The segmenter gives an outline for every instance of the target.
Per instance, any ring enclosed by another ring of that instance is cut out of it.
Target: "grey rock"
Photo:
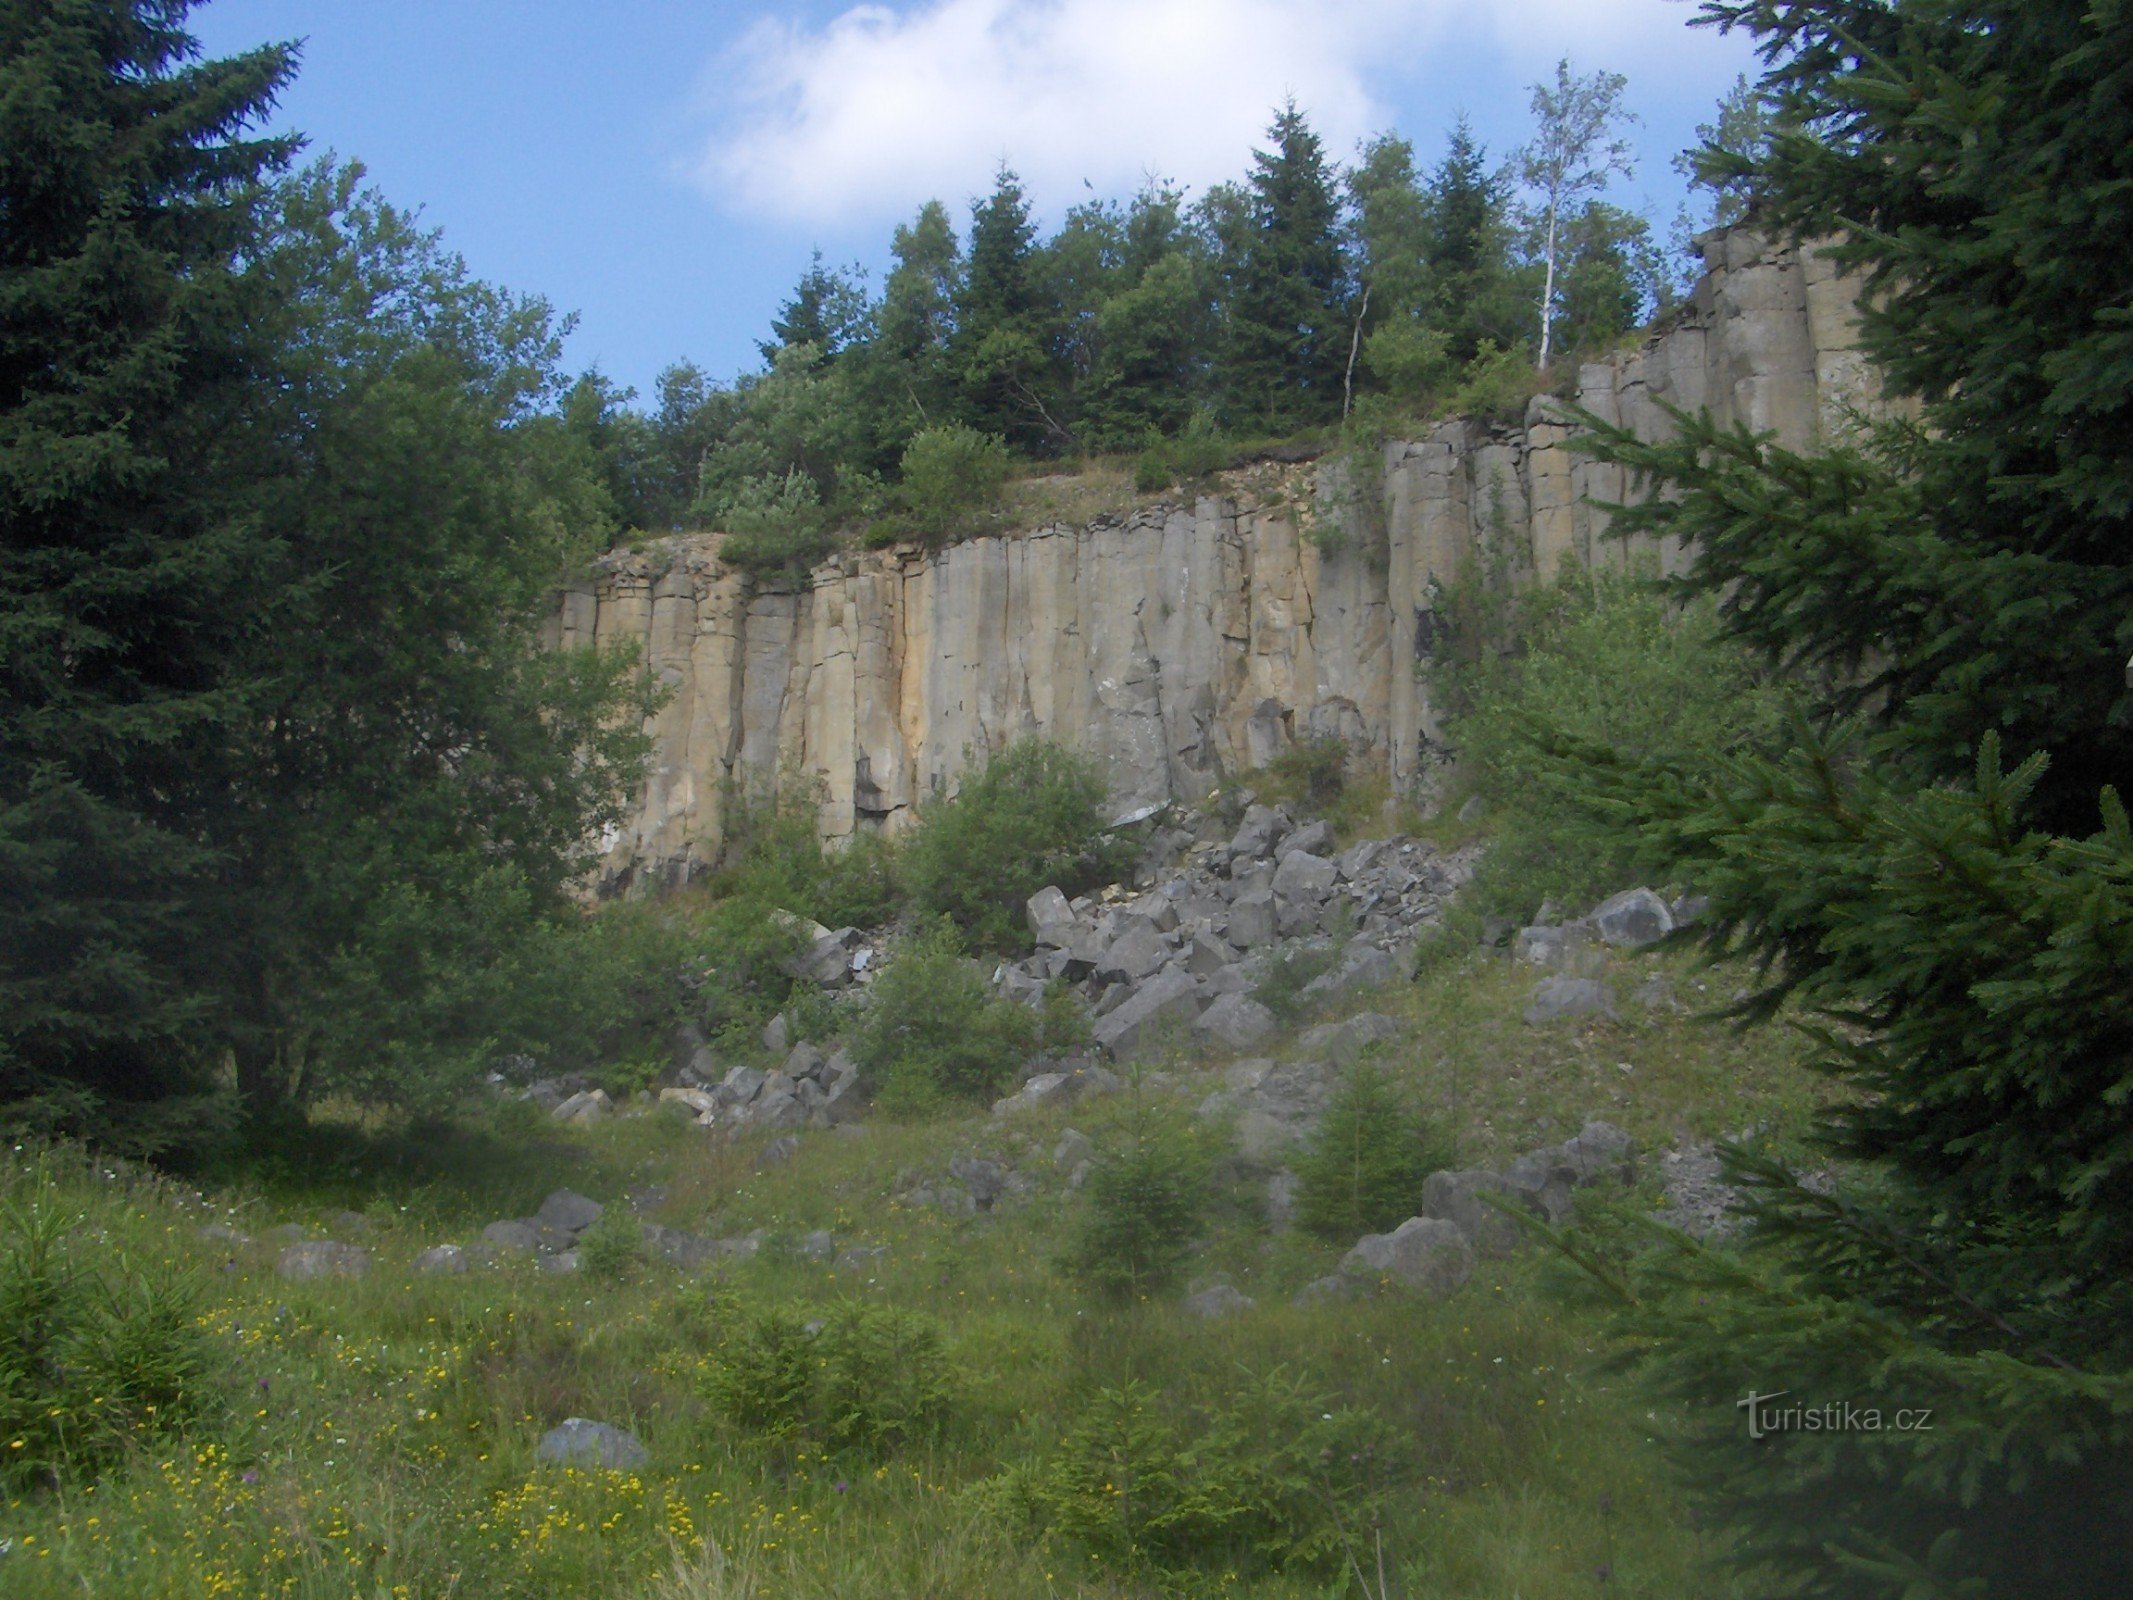
[[[857,929],[843,928],[818,936],[789,963],[787,969],[794,978],[827,989],[842,989],[852,980],[851,957],[864,939]]]
[[[1489,948],[1501,947],[1512,938],[1518,927],[1516,919],[1504,916],[1489,916],[1484,919],[1479,941],[1482,946]]]
[[[1199,1013],[1197,982],[1180,968],[1166,968],[1138,988],[1130,998],[1096,1022],[1093,1032],[1095,1043],[1113,1059],[1126,1059],[1147,1047],[1169,1027],[1188,1029]]]
[[[1256,1165],[1271,1165],[1282,1159],[1309,1132],[1309,1124],[1295,1119],[1280,1116],[1258,1107],[1243,1110],[1237,1119],[1236,1135],[1239,1154],[1247,1161]]]
[[[325,1239],[303,1241],[289,1245],[279,1256],[275,1268],[281,1277],[295,1281],[309,1281],[331,1276],[360,1277],[366,1273],[370,1264],[370,1251],[361,1247]]]
[[[545,1253],[538,1257],[536,1263],[540,1271],[562,1274],[577,1272],[580,1262],[578,1251],[573,1248],[553,1253]]]
[[[557,1105],[551,1113],[554,1120],[569,1124],[588,1125],[604,1119],[612,1109],[612,1101],[604,1090],[595,1088],[574,1094]]]
[[[658,1098],[661,1103],[673,1106],[696,1118],[715,1118],[720,1106],[718,1096],[711,1091],[698,1088],[670,1086],[660,1089]]]
[[[1649,888],[1635,888],[1611,897],[1594,910],[1588,918],[1600,939],[1611,947],[1638,948],[1658,941],[1673,930],[1674,920],[1666,902]]]
[[[550,1464],[597,1467],[612,1470],[640,1468],[649,1462],[649,1452],[631,1432],[605,1423],[573,1416],[543,1436],[535,1449],[536,1461]]]
[[[1317,903],[1332,891],[1338,881],[1338,868],[1332,861],[1307,851],[1298,850],[1283,856],[1275,873],[1272,888],[1277,900]]]
[[[1508,1197],[1513,1193],[1499,1173],[1478,1169],[1443,1171],[1431,1173],[1424,1182],[1421,1215],[1450,1222],[1459,1228],[1480,1255],[1498,1257],[1510,1254],[1522,1238],[1516,1221],[1483,1201],[1482,1196],[1492,1194]]]
[[[1674,900],[1668,910],[1675,928],[1691,926],[1700,922],[1709,914],[1710,900],[1708,896],[1694,893],[1686,893]]]
[[[603,1215],[604,1207],[599,1203],[567,1189],[552,1192],[545,1198],[532,1219],[535,1226],[574,1237],[592,1227]]]
[[[1067,897],[1055,886],[1047,886],[1027,900],[1025,913],[1028,929],[1037,945],[1042,948],[1064,947],[1071,942],[1077,926],[1076,918]]]
[[[833,1235],[827,1230],[814,1230],[804,1236],[797,1251],[805,1260],[826,1261],[834,1256],[836,1249]]]
[[[429,1248],[415,1256],[410,1269],[417,1275],[455,1275],[467,1273],[470,1266],[467,1252],[455,1244],[444,1244]]]
[[[1051,1159],[1056,1170],[1067,1171],[1092,1158],[1095,1152],[1093,1141],[1075,1129],[1068,1128],[1051,1150]]]
[[[1166,964],[1171,952],[1160,933],[1144,918],[1134,917],[1122,933],[1107,948],[1095,965],[1095,976],[1110,981],[1134,982],[1150,977]]]
[[[1292,1303],[1302,1306],[1341,1302],[1352,1299],[1357,1292],[1357,1280],[1349,1275],[1337,1273],[1311,1281],[1296,1293]]]
[[[1286,1232],[1294,1226],[1297,1202],[1296,1195],[1298,1181],[1296,1173],[1281,1168],[1270,1175],[1266,1185],[1265,1215],[1269,1230],[1276,1232]]]
[[[1594,930],[1589,922],[1582,921],[1558,926],[1535,925],[1520,930],[1512,940],[1512,957],[1520,963],[1552,971],[1577,972],[1585,966],[1588,955],[1597,953],[1593,948]]]
[[[1247,1049],[1278,1029],[1278,1019],[1264,1006],[1243,993],[1226,993],[1218,996],[1193,1023],[1195,1035],[1233,1050]]]
[[[1193,1316],[1206,1320],[1215,1320],[1252,1309],[1257,1302],[1229,1284],[1217,1284],[1188,1296],[1184,1302],[1184,1309]]]
[[[1350,1277],[1388,1279],[1402,1287],[1433,1295],[1446,1295],[1464,1284],[1471,1275],[1475,1256],[1464,1234],[1453,1223],[1437,1218],[1413,1217],[1389,1233],[1364,1236],[1343,1259],[1340,1270]]]
[[[762,1031],[761,1041],[765,1048],[773,1053],[781,1056],[788,1050],[791,1043],[790,1025],[782,1012],[773,1017]]]
[[[786,1128],[805,1125],[809,1109],[800,1099],[788,1080],[778,1074],[767,1080],[763,1091],[749,1109],[749,1120],[759,1127]]]
[[[1332,825],[1323,819],[1301,826],[1283,840],[1276,850],[1277,859],[1284,859],[1292,853],[1302,852],[1317,856],[1325,856],[1331,851],[1335,842],[1335,834]]]
[[[1599,980],[1558,975],[1541,980],[1522,1018],[1528,1026],[1537,1026],[1585,1015],[1615,1016],[1611,990]]]
[[[1275,846],[1290,830],[1289,820],[1278,810],[1256,804],[1248,807],[1228,850],[1232,858],[1262,859],[1271,855]]]
[[[746,1105],[754,1099],[762,1088],[767,1076],[762,1070],[751,1066],[740,1065],[732,1068],[721,1082],[716,1092],[719,1099],[728,1106]]]
[[[1034,1075],[1015,1093],[995,1101],[991,1113],[997,1117],[1011,1117],[1065,1102],[1069,1094],[1073,1075],[1063,1071]]]
[[[1605,1121],[1594,1119],[1586,1122],[1580,1132],[1558,1147],[1563,1162],[1577,1174],[1576,1181],[1581,1185],[1607,1180],[1628,1182],[1634,1175],[1634,1141],[1627,1132]]]
[[[1380,1013],[1365,1012],[1341,1021],[1318,1025],[1306,1031],[1297,1042],[1304,1054],[1315,1056],[1344,1068],[1353,1065],[1368,1049],[1392,1043],[1401,1037],[1402,1029],[1395,1019]]]
[[[754,1164],[756,1170],[763,1170],[786,1163],[796,1155],[800,1147],[800,1140],[796,1134],[786,1133],[768,1142],[757,1155]]]
[[[1399,958],[1388,951],[1374,947],[1347,951],[1337,966],[1304,986],[1302,996],[1307,1002],[1320,1002],[1352,989],[1384,986],[1399,981],[1406,976]]]
[[[1479,820],[1486,812],[1487,806],[1483,796],[1477,794],[1468,798],[1457,811],[1457,820],[1464,824],[1471,824]]]
[[[1196,977],[1205,978],[1211,977],[1230,966],[1234,960],[1233,954],[1224,942],[1205,932],[1194,934],[1186,949],[1184,959],[1186,970]]]
[[[989,1210],[995,1202],[1009,1187],[1008,1175],[998,1162],[962,1154],[950,1160],[950,1171],[966,1188],[972,1203],[978,1210]]]
[[[511,1251],[532,1252],[540,1247],[540,1233],[532,1223],[522,1220],[504,1220],[491,1223],[482,1230],[481,1238],[489,1244]]]
[[[826,1058],[818,1047],[811,1043],[803,1041],[792,1048],[780,1070],[789,1082],[795,1084],[802,1080],[819,1077],[827,1065]]]
[[[854,1272],[872,1270],[887,1256],[889,1248],[885,1245],[847,1247],[838,1255],[835,1265],[838,1270]]]
[[[1344,878],[1352,881],[1358,879],[1376,865],[1391,843],[1386,840],[1364,840],[1351,847],[1335,859]]]
[[[1230,943],[1244,949],[1252,949],[1273,943],[1278,933],[1278,912],[1272,891],[1262,889],[1239,895],[1231,906],[1226,936]]]
[[[1647,1009],[1678,1009],[1671,980],[1662,974],[1655,974],[1641,982],[1631,991],[1630,1000]]]

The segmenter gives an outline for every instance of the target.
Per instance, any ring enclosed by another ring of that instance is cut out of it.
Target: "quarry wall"
[[[1515,581],[1637,558],[1605,533],[1604,503],[1629,498],[1622,471],[1571,451],[1568,428],[1541,399],[1514,425],[1452,420],[1383,447],[1377,483],[1349,484],[1340,465],[1255,469],[1211,492],[1080,526],[1051,525],[930,550],[912,547],[839,557],[794,590],[767,591],[717,561],[717,535],[681,536],[610,555],[562,593],[545,641],[554,646],[632,642],[671,695],[649,727],[655,750],[632,822],[603,839],[602,879],[684,878],[716,859],[731,793],[798,785],[815,795],[825,838],[900,824],[927,795],[951,792],[967,760],[1027,734],[1053,739],[1094,757],[1120,806],[1203,794],[1225,774],[1264,764],[1296,737],[1335,732],[1405,789],[1427,777],[1440,732],[1416,667],[1437,624],[1436,593],[1473,557]],[[1733,233],[1705,240],[1707,271],[1683,307],[1638,348],[1581,367],[1577,403],[1651,437],[1668,428],[1661,403],[1712,413],[1804,446],[1869,397],[1870,377],[1856,347],[1856,286],[1822,255]],[[1337,518],[1341,538],[1308,537],[1312,517]],[[1649,552],[1672,568],[1680,550]]]

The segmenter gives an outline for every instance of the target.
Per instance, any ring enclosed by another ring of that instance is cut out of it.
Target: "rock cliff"
[[[1351,485],[1336,464],[1272,473],[1115,519],[844,558],[818,569],[798,592],[762,592],[717,561],[715,535],[680,537],[609,557],[560,597],[550,645],[635,643],[671,696],[651,727],[656,749],[633,824],[603,842],[605,880],[685,876],[716,858],[729,793],[800,783],[817,791],[824,837],[896,824],[929,794],[951,791],[967,758],[1028,734],[1056,739],[1098,759],[1120,805],[1202,793],[1223,774],[1262,764],[1302,734],[1336,732],[1405,787],[1426,776],[1438,730],[1415,664],[1430,646],[1438,588],[1473,558],[1514,580],[1633,557],[1604,532],[1603,503],[1627,496],[1621,471],[1576,455],[1545,400],[1514,425],[1453,420],[1384,447],[1378,482]],[[1706,240],[1707,272],[1685,305],[1640,347],[1580,369],[1577,402],[1649,435],[1667,427],[1662,403],[1711,412],[1803,445],[1868,396],[1869,377],[1855,347],[1855,286],[1822,257],[1735,233]],[[1334,518],[1340,538],[1305,536],[1312,518]]]

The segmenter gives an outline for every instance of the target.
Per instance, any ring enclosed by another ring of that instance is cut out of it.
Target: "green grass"
[[[1666,1421],[1604,1371],[1589,1314],[1543,1289],[1550,1266],[1533,1253],[1485,1267],[1452,1299],[1292,1306],[1295,1289],[1334,1268],[1342,1247],[1263,1230],[1244,1179],[1220,1191],[1191,1278],[1220,1271],[1260,1305],[1244,1317],[1203,1325],[1166,1298],[1114,1309],[1073,1285],[1055,1265],[1076,1204],[1047,1152],[1068,1122],[1096,1132],[1104,1108],[1087,1105],[1005,1126],[982,1120],[805,1133],[796,1159],[758,1173],[755,1139],[730,1146],[657,1113],[566,1132],[509,1106],[441,1130],[392,1134],[351,1119],[316,1130],[259,1179],[202,1193],[58,1152],[59,1183],[84,1255],[197,1272],[222,1375],[206,1417],[181,1438],[151,1438],[100,1480],[20,1492],[0,1503],[0,1589],[23,1600],[69,1595],[865,1597],[1219,1593],[1296,1597],[1340,1592],[1337,1571],[1236,1572],[1214,1554],[1194,1571],[1106,1570],[1006,1517],[1013,1483],[1048,1459],[1098,1386],[1137,1381],[1180,1403],[1219,1404],[1248,1378],[1279,1369],[1391,1425],[1409,1454],[1377,1528],[1348,1530],[1373,1575],[1379,1540],[1397,1593],[1437,1597],[1726,1595],[1659,1462]],[[1516,1020],[1536,975],[1479,955],[1436,970],[1425,984],[1360,998],[1410,1027],[1386,1062],[1471,1164],[1499,1160],[1605,1114],[1650,1147],[1758,1122],[1793,1127],[1816,1101],[1779,1035],[1746,1038],[1623,1001],[1623,1021],[1534,1031]],[[937,1436],[883,1460],[749,1438],[722,1419],[708,1396],[715,1307],[821,1306],[871,1300],[937,1317],[947,1339],[954,1402]],[[652,1219],[716,1235],[766,1230],[763,1254],[694,1280],[658,1263],[613,1286],[508,1262],[455,1278],[411,1278],[412,1256],[569,1185],[607,1202],[657,1185]],[[346,1206],[369,1220],[334,1232],[374,1250],[367,1278],[295,1285],[274,1275],[274,1245],[218,1246],[196,1237],[202,1221],[230,1218],[256,1236],[284,1220],[316,1225]],[[1036,1181],[1034,1193],[969,1219],[898,1207],[890,1197],[966,1152],[1007,1161]],[[639,1472],[560,1472],[532,1461],[541,1431],[574,1414],[633,1427],[653,1457]],[[1724,999],[1732,984],[1670,956],[1618,962],[1616,987],[1659,970],[1686,999]],[[817,1227],[888,1254],[857,1273],[803,1260],[782,1245]],[[1173,1061],[1188,1103],[1212,1088],[1220,1061]],[[32,1152],[12,1153],[4,1182],[21,1186]]]

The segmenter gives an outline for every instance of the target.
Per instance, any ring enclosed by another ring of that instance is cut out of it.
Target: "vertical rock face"
[[[609,885],[641,875],[680,878],[716,858],[730,793],[806,785],[827,839],[899,824],[929,795],[952,792],[965,761],[1027,735],[1051,738],[1096,758],[1120,806],[1205,792],[1221,775],[1264,764],[1299,736],[1337,733],[1404,788],[1425,775],[1440,731],[1416,669],[1439,625],[1434,598],[1470,560],[1516,580],[1639,558],[1605,534],[1604,502],[1627,497],[1621,471],[1573,453],[1549,402],[1536,401],[1517,425],[1454,420],[1384,448],[1378,483],[1350,484],[1336,466],[1298,469],[1285,495],[1208,495],[1090,524],[843,558],[816,571],[802,592],[759,592],[716,560],[716,536],[681,537],[610,557],[562,595],[547,641],[556,646],[633,643],[670,696],[651,727],[656,748],[632,825],[602,842]],[[1848,406],[1870,400],[1871,380],[1856,351],[1854,286],[1821,257],[1734,233],[1706,240],[1707,274],[1679,313],[1640,348],[1580,369],[1577,403],[1649,436],[1667,429],[1663,403],[1746,423],[1797,447],[1843,424]],[[1679,549],[1646,553],[1676,568]]]

